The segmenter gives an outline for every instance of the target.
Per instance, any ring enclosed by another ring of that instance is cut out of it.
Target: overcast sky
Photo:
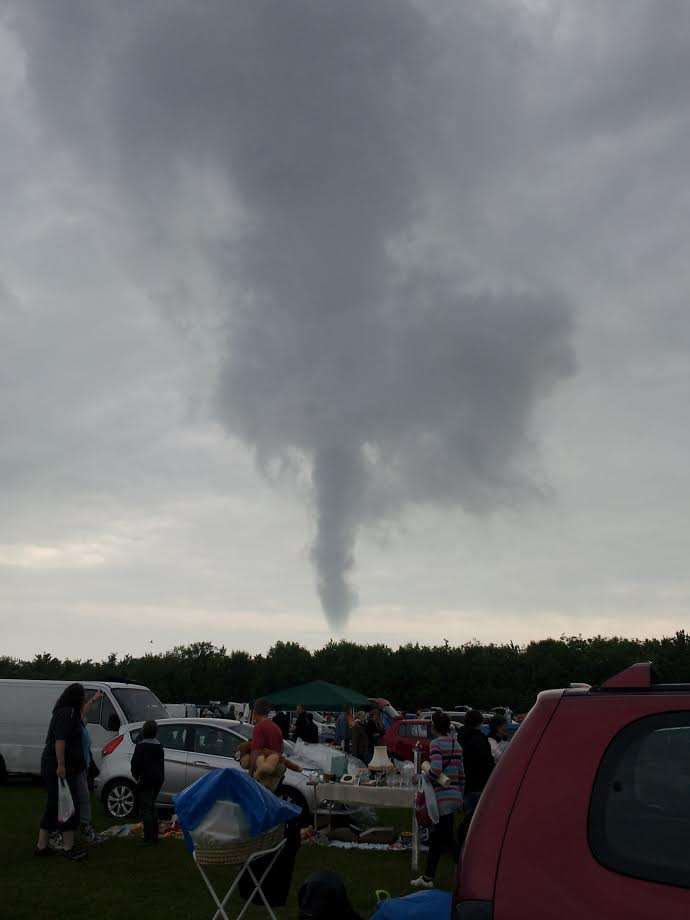
[[[690,403],[690,184],[690,5],[683,0],[446,2],[433,0],[234,0],[230,2],[5,0],[0,5],[0,653],[28,657],[40,651],[95,657],[162,649],[200,639],[255,651],[287,638],[316,647],[335,635],[368,642],[525,641],[564,634],[664,635],[686,625],[690,611]]]

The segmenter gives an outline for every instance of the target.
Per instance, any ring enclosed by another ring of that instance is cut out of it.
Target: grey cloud
[[[50,141],[73,153],[89,182],[106,187],[125,212],[124,231],[176,258],[181,186],[210,172],[219,194],[227,199],[228,220],[196,244],[227,295],[220,313],[227,329],[216,406],[219,419],[254,448],[262,465],[296,451],[311,471],[317,533],[312,552],[322,604],[333,625],[342,626],[357,599],[350,580],[358,528],[412,502],[455,503],[481,513],[533,493],[529,469],[532,415],[538,400],[573,369],[570,307],[554,289],[499,269],[476,275],[465,267],[465,242],[481,212],[482,190],[522,144],[517,101],[531,43],[507,16],[506,25],[463,7],[453,45],[433,18],[399,0],[341,3],[252,1],[243,3],[17,4],[10,19],[27,52],[28,79]],[[467,205],[466,226],[456,229],[458,256],[436,271],[426,263],[433,241],[433,199],[449,186]],[[504,60],[493,46],[497,29],[509,39]],[[502,281],[489,287],[480,278],[492,274]]]

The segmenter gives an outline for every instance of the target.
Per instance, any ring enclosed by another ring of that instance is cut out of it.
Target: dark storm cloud
[[[569,309],[559,294],[510,279],[485,256],[484,272],[502,280],[489,288],[462,265],[483,183],[523,142],[513,103],[522,76],[511,70],[524,38],[506,43],[505,59],[494,48],[499,23],[463,8],[464,35],[449,45],[441,25],[401,0],[344,3],[253,0],[233,3],[18,3],[10,19],[27,53],[28,78],[50,142],[72,152],[88,180],[110,190],[126,214],[125,229],[142,245],[169,248],[173,260],[178,240],[181,190],[209,175],[233,219],[194,240],[226,293],[226,333],[216,412],[229,429],[255,448],[261,465],[295,453],[311,471],[317,533],[312,552],[322,604],[332,624],[343,625],[357,598],[349,580],[358,528],[367,521],[394,514],[408,502],[454,503],[481,513],[523,496],[532,488],[524,467],[532,415],[538,399],[573,368]],[[448,186],[468,198],[467,223],[457,233],[457,264],[427,265],[433,231],[432,201]]]

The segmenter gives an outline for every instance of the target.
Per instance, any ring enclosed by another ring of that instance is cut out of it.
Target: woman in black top
[[[86,769],[83,750],[81,710],[86,692],[81,684],[76,683],[68,686],[63,692],[54,707],[41,760],[42,779],[47,789],[47,803],[41,822],[35,854],[42,857],[50,853],[48,842],[50,833],[60,829],[63,834],[64,855],[70,859],[81,859],[86,855],[84,851],[77,850],[74,845],[74,829],[79,825],[77,777]],[[64,824],[58,823],[58,805],[59,785],[62,781],[68,784],[75,807],[75,814]]]

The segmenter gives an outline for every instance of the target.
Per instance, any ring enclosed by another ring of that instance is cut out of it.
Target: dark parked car
[[[452,920],[672,920],[690,918],[690,684],[666,685],[656,683],[650,663],[636,664],[594,689],[582,684],[542,693],[494,771],[474,814],[458,870]]]

